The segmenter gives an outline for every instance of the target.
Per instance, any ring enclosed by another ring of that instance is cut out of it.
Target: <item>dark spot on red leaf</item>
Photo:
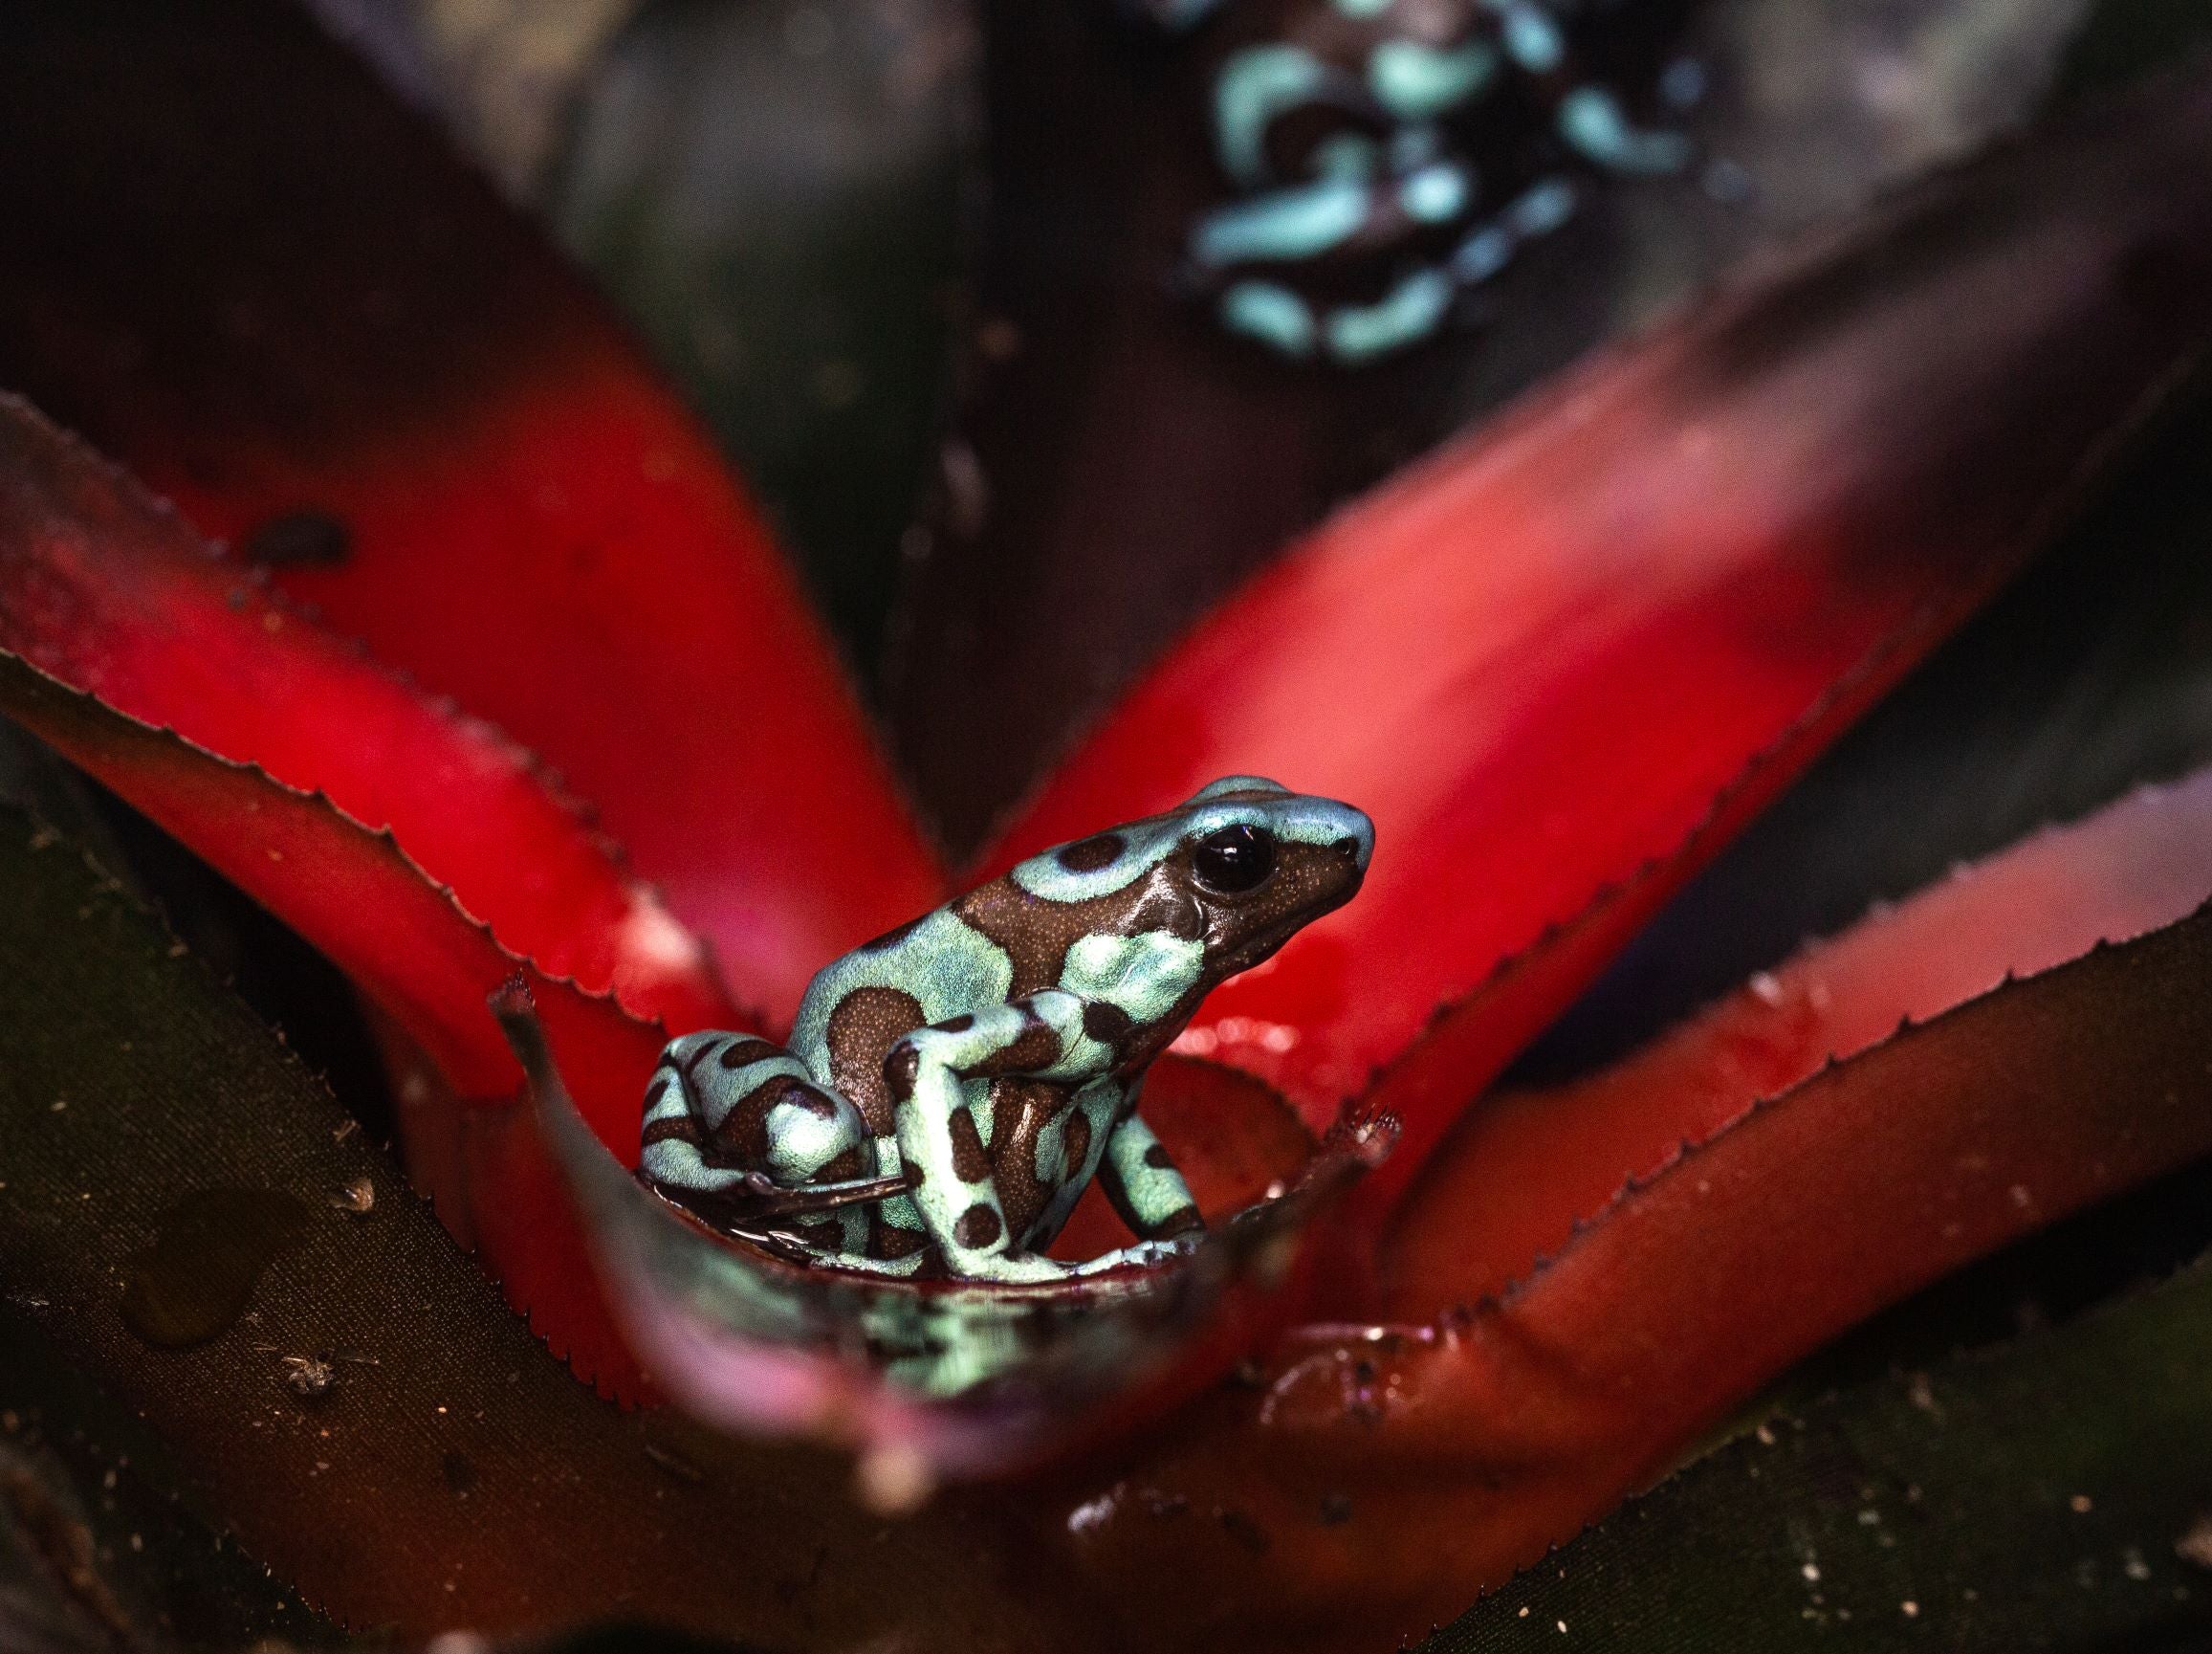
[[[343,562],[352,550],[352,531],[340,518],[315,510],[299,510],[267,519],[249,535],[243,548],[248,559],[257,564],[282,566],[330,566]]]

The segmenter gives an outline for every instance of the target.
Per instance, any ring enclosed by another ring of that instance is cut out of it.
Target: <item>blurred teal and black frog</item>
[[[813,1261],[871,1273],[1007,1283],[1042,1282],[1169,1258],[1193,1245],[1204,1227],[1183,1176],[1137,1110],[1143,1075],[1217,983],[1268,959],[1298,931],[1356,894],[1373,850],[1373,827],[1360,810],[1249,776],[1216,780],[1178,808],[1061,846],[833,962],[810,982],[787,1048],[752,1035],[700,1031],[670,1043],[646,1091],[640,1175],[649,1185],[723,1227],[774,1234]],[[1042,1256],[1094,1176],[1138,1242],[1077,1265]]]
[[[1189,38],[1207,62],[1204,121],[1216,165],[1233,197],[1202,212],[1189,232],[1185,279],[1227,329],[1291,358],[1357,367],[1434,337],[1446,326],[1462,294],[1500,274],[1528,242],[1558,230],[1575,213],[1582,191],[1577,173],[1674,177],[1690,169],[1697,151],[1686,134],[1646,121],[1574,44],[1637,36],[1621,6],[1575,7],[1563,0],[1120,0],[1123,8]],[[1701,98],[1705,75],[1693,59],[1675,58],[1644,102],[1679,116]],[[1706,187],[1721,196],[1743,187],[1740,167],[1709,170]]]

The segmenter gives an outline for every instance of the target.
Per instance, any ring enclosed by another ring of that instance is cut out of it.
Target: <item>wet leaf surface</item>
[[[219,1336],[239,1319],[267,1266],[301,1240],[309,1219],[306,1209],[293,1197],[268,1189],[195,1189],[159,1216],[150,1244],[125,1262],[119,1312],[133,1334],[155,1348],[189,1348]]]
[[[229,1532],[312,1602],[357,1630],[384,1625],[412,1638],[453,1625],[499,1633],[629,1616],[777,1646],[843,1646],[903,1627],[935,1647],[1028,1648],[1049,1638],[1028,1604],[1030,1583],[995,1544],[981,1502],[941,1501],[921,1521],[880,1523],[847,1502],[847,1466],[828,1455],[729,1447],[663,1415],[623,1414],[598,1400],[556,1363],[298,1064],[150,919],[73,852],[11,814],[0,836],[0,1280],[59,1356],[96,1372],[106,1394],[160,1439],[189,1510]],[[213,1188],[263,1190],[294,1200],[312,1216],[302,1244],[273,1258],[230,1329],[190,1349],[157,1349],[131,1333],[120,1311],[120,1274],[180,1199]],[[285,1359],[326,1360],[336,1376],[319,1395],[302,1395]],[[377,1192],[366,1218],[331,1204],[364,1176]]]
[[[1776,1414],[1516,1577],[1422,1646],[1423,1654],[1461,1654],[1542,1646],[1700,1651],[1808,1648],[2092,1651],[2194,1649],[2212,1632],[2212,1573],[2191,1549],[2212,1516],[2212,1405],[2201,1378],[2212,1348],[2212,1271],[2200,1264],[2163,1287],[2060,1331],[1921,1373],[1894,1375],[1788,1414]]]
[[[1126,1616],[1127,1634],[1152,1646],[1199,1645],[1230,1624],[1259,1628],[1277,1646],[1315,1648],[1419,1633],[1574,1533],[1662,1470],[1713,1422],[1840,1330],[2026,1230],[2212,1152],[2206,977],[2212,969],[2212,918],[2202,914],[1987,995],[1816,1076],[1633,1186],[1548,1263],[1496,1302],[1473,1280],[1464,1310],[1431,1324],[1316,1329],[1281,1343],[1241,1390],[1222,1390],[1156,1442],[1067,1487],[1038,1513]],[[1226,1528],[1159,1514],[1229,1511],[1268,1542],[1248,1546]]]
[[[573,1214],[550,1164],[516,1140],[512,1118],[522,1076],[482,1003],[488,995],[518,972],[530,981],[579,1097],[606,1139],[634,1154],[642,1091],[667,1035],[656,1025],[630,1019],[616,1003],[538,972],[504,949],[383,835],[370,832],[317,795],[300,793],[129,718],[0,651],[0,709],[96,778],[113,786],[324,952],[429,1057],[464,1117],[457,1121],[470,1164],[492,1174],[480,1187],[444,1185],[440,1194],[461,1193],[487,1265],[538,1329],[588,1378],[633,1395],[640,1381],[591,1282]]]
[[[88,1553],[93,1581],[127,1621],[129,1647],[240,1648],[272,1637],[299,1646],[323,1646],[342,1641],[338,1629],[308,1610],[257,1562],[175,1498],[176,1465],[146,1426],[69,1366],[18,1303],[0,1311],[0,1478],[14,1489],[29,1481],[36,1504],[62,1521],[62,1532],[27,1558],[0,1535],[0,1598],[12,1605],[0,1613],[0,1638],[10,1649],[44,1650],[13,1611],[20,1590],[64,1622],[89,1631],[81,1646],[109,1650],[117,1644],[107,1618],[64,1581],[57,1604],[51,1560]],[[29,1578],[19,1565],[33,1562]]]

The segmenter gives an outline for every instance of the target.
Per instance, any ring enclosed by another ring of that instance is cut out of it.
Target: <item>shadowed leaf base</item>
[[[1536,1565],[1422,1646],[1424,1654],[1478,1654],[1535,1646],[1634,1648],[1641,1654],[1847,1646],[1858,1654],[1914,1647],[1955,1651],[2198,1649],[2212,1633],[2212,1267],[2200,1263],[2161,1288],[2071,1326],[1923,1373],[1893,1376],[1786,1416],[1775,1415]]]
[[[846,1645],[920,1625],[924,1646],[1022,1650],[1046,1641],[972,1505],[943,1500],[915,1523],[873,1522],[846,1498],[847,1467],[829,1454],[721,1445],[666,1415],[623,1413],[596,1399],[555,1361],[318,1084],[142,909],[74,849],[11,810],[0,818],[0,1283],[55,1349],[163,1442],[186,1509],[237,1540],[317,1608],[357,1632],[383,1627],[412,1639],[462,1625],[498,1636],[632,1618],[784,1646]],[[230,1321],[188,1347],[157,1347],[129,1329],[121,1283],[137,1260],[192,1241],[187,1207],[216,1189],[296,1203],[306,1223],[268,1253]],[[328,1383],[304,1394],[289,1356],[327,1364]],[[374,1192],[365,1215],[354,1192],[364,1178]]]

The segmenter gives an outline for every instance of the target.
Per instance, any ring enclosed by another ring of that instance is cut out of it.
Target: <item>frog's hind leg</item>
[[[817,1084],[801,1061],[767,1040],[741,1034],[703,1031],[670,1042],[646,1090],[639,1172],[663,1192],[720,1223],[740,1214],[763,1177],[778,1189],[800,1189],[864,1180],[877,1173],[874,1140],[857,1108],[841,1093]],[[855,1254],[865,1249],[869,1232],[868,1202],[858,1202],[773,1221],[774,1224],[825,1254]]]

